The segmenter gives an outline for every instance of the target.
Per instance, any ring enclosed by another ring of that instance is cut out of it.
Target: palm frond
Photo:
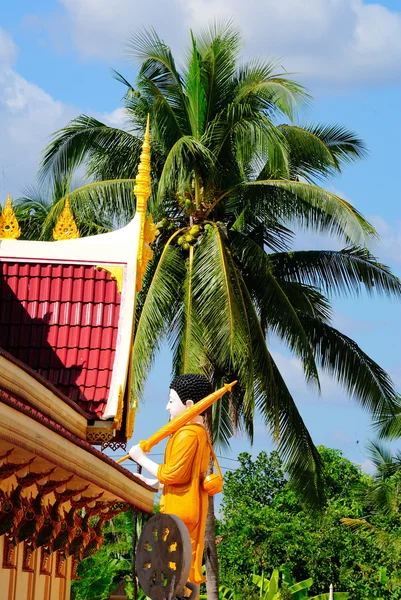
[[[387,465],[393,464],[393,457],[392,453],[389,448],[384,445],[378,441],[369,440],[366,444],[366,449],[368,457],[379,471]]]
[[[246,101],[258,104],[262,110],[272,113],[279,111],[293,121],[297,110],[300,106],[304,106],[310,102],[311,97],[302,85],[284,76],[280,67],[279,63],[266,61],[260,59],[256,59],[248,63],[239,69],[238,82],[238,86],[236,96],[236,101],[241,102]]]
[[[71,191],[68,195],[75,220],[80,231],[80,236],[92,235],[96,233],[103,233],[126,225],[133,217],[135,213],[135,198],[133,192],[135,180],[115,180],[109,181],[94,182]],[[40,237],[44,239],[52,239],[52,231],[64,207],[66,197],[61,197],[54,203],[43,221]]]
[[[149,99],[149,113],[151,114],[152,130],[152,136],[163,147],[163,157],[167,154],[173,145],[180,139],[183,134],[182,126],[178,120],[176,112],[166,96],[160,90],[156,84],[152,80],[143,78],[140,86]],[[132,110],[134,104],[131,99],[127,104],[127,108]]]
[[[274,274],[269,263],[269,257],[261,246],[256,243],[250,238],[243,235],[236,235],[233,242],[233,250],[240,259],[241,263],[248,274],[245,278],[249,291],[257,298],[259,309],[265,313],[265,318],[270,331],[278,334],[288,345],[293,352],[301,358],[307,379],[319,386],[319,377],[311,345],[297,312],[287,295],[285,290]]]
[[[275,253],[270,256],[270,263],[273,270],[278,276],[286,281],[294,281],[307,284],[324,290],[326,294],[349,295],[358,295],[363,289],[371,295],[375,293],[385,296],[393,295],[397,297],[401,296],[401,282],[390,270],[387,266],[380,263],[366,248],[351,247],[338,251],[294,251],[283,253]]]
[[[387,415],[396,410],[398,396],[391,380],[387,373],[365,353],[358,346],[355,342],[328,324],[304,314],[301,317],[304,328],[314,349],[317,362],[326,371],[346,390],[350,397],[357,401],[376,418],[383,414]]]
[[[323,124],[314,124],[312,125],[304,125],[303,129],[310,132],[321,140],[330,150],[337,163],[339,170],[343,164],[366,158],[368,152],[365,142],[353,132],[341,125],[337,124],[333,125]]]
[[[80,115],[66,126],[53,134],[51,143],[44,150],[39,176],[42,181],[48,177],[60,180],[69,175],[89,158],[92,153],[106,153],[110,152],[118,155],[121,152],[128,151],[137,154],[138,158],[142,147],[142,140],[125,131],[110,127],[92,117]]]
[[[339,521],[349,528],[354,532],[359,534],[368,539],[373,539],[381,550],[386,550],[390,545],[396,552],[400,552],[400,541],[398,536],[395,536],[376,526],[363,519],[343,518]]]
[[[351,241],[355,245],[366,244],[367,240],[377,236],[374,228],[350,203],[336,195],[318,186],[298,181],[270,180],[260,180],[244,184],[244,187],[261,193],[265,190],[281,190],[285,194],[281,194],[277,203],[278,218],[287,219],[294,222],[298,221],[302,226],[324,231],[325,230]]]
[[[202,56],[202,69],[207,80],[207,106],[205,124],[211,123],[228,102],[231,102],[233,97],[233,81],[236,73],[238,56],[242,46],[242,38],[240,30],[235,27],[232,19],[223,19],[215,21],[208,27],[196,35],[197,44]]]
[[[202,143],[191,136],[184,136],[179,139],[171,149],[166,159],[163,170],[160,176],[158,190],[158,197],[160,201],[168,191],[175,192],[183,187],[188,180],[191,174],[193,169],[197,168],[206,177],[207,172],[212,168],[214,160],[212,155],[208,149]]]
[[[216,448],[226,449],[230,447],[230,440],[234,434],[234,430],[230,405],[229,395],[226,395],[213,405],[213,443]]]
[[[378,418],[374,421],[374,427],[380,439],[384,438],[389,440],[393,440],[401,437],[401,397],[399,397],[396,407],[391,411],[387,414],[383,414]]]
[[[185,265],[181,251],[171,242],[180,232],[176,231],[167,243],[160,258],[145,300],[143,304],[134,339],[132,358],[132,392],[135,397],[141,397],[146,379],[154,358],[155,354],[160,347],[163,338],[167,332],[168,325],[174,317],[177,302],[179,298],[179,291],[185,278]]]
[[[194,249],[191,245],[189,252],[189,256],[186,261],[186,275],[181,290],[181,299],[169,331],[169,337],[173,352],[173,374],[196,373],[200,373],[210,378],[211,372],[211,367],[207,356],[206,349],[202,337],[202,330],[193,300],[193,261]]]
[[[116,69],[111,69],[112,74],[114,79],[119,82],[126,86],[128,91],[134,91],[135,89],[133,85],[120,73],[115,70]]]
[[[270,118],[246,103],[233,103],[227,105],[209,124],[202,139],[207,146],[212,149],[215,156],[221,162],[221,172],[230,167],[231,175],[238,169],[242,177],[241,181],[250,178],[253,171],[255,178],[257,173],[256,164],[260,155],[265,155],[274,148],[280,164],[285,164],[285,156],[286,140]]]
[[[307,285],[296,282],[287,282],[280,280],[280,285],[287,297],[289,301],[296,311],[307,314],[323,322],[330,322],[332,315],[332,308],[329,300],[316,289]]]
[[[152,81],[166,98],[175,111],[183,134],[189,133],[184,93],[182,85],[182,77],[177,68],[170,48],[158,35],[153,28],[140,30],[131,37],[126,48],[127,55],[140,65],[140,69],[138,77],[139,82],[147,82]]]
[[[296,179],[302,177],[312,182],[314,177],[321,179],[338,171],[338,163],[330,148],[315,134],[298,126],[292,125],[280,125],[278,128],[283,134],[287,141],[289,150],[290,174],[290,179]],[[267,178],[262,173],[257,179],[263,179]],[[269,160],[267,166],[271,173]],[[278,177],[268,177],[274,179]]]
[[[251,411],[253,403],[253,392],[251,343],[247,318],[241,291],[238,287],[237,273],[227,251],[223,235],[218,226],[213,224],[211,231],[204,235],[199,246],[196,250],[194,257],[193,296],[198,316],[204,332],[204,343],[217,368],[222,372],[237,374],[240,384],[245,391],[244,405],[247,411]]]
[[[251,333],[254,365],[255,393],[257,406],[273,436],[278,446],[278,450],[286,463],[286,467],[291,477],[291,482],[307,503],[314,507],[322,507],[324,500],[324,483],[321,459],[291,395],[272,357],[267,348],[264,334],[248,291],[243,281],[242,288],[246,302]]]
[[[192,44],[188,68],[185,74],[185,92],[187,101],[189,122],[190,123],[192,136],[199,140],[203,133],[206,119],[207,101],[207,80],[204,72],[201,67],[202,61],[201,56],[197,48],[196,41],[192,33]]]

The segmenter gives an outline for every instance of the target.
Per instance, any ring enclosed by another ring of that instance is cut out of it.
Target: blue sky
[[[4,201],[9,191],[16,198],[27,185],[34,183],[40,152],[52,132],[83,111],[118,127],[124,123],[119,101],[124,89],[111,77],[111,67],[121,72],[129,79],[134,79],[135,71],[123,52],[128,36],[140,26],[154,26],[178,56],[182,55],[190,28],[197,29],[215,17],[229,15],[242,25],[246,42],[244,54],[277,57],[285,68],[311,89],[316,102],[300,121],[340,123],[355,130],[369,145],[369,158],[346,169],[345,173],[325,185],[353,203],[376,227],[383,240],[374,250],[382,262],[390,265],[396,274],[401,275],[401,206],[398,179],[401,169],[401,14],[399,1],[365,2],[358,0],[308,0],[307,4],[294,0],[248,0],[150,0],[146,3],[135,0],[37,0],[3,3],[0,19],[0,201]],[[341,448],[348,457],[369,467],[364,452],[364,442],[371,434],[368,416],[346,398],[336,384],[324,377],[321,397],[305,387],[299,365],[277,340],[270,340],[271,347],[316,443]],[[388,371],[401,390],[401,342],[400,305],[385,299],[361,298],[335,300],[335,325],[354,339]],[[146,401],[138,415],[136,435],[141,440],[165,421],[164,409],[169,381],[169,356],[166,349],[158,359],[147,386]],[[301,248],[337,247],[338,242],[300,233],[295,244]],[[262,424],[257,423],[253,453],[270,446]],[[246,440],[237,438],[226,455],[234,458],[238,452],[250,448]]]

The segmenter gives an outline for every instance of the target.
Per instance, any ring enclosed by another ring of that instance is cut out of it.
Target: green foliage
[[[72,585],[73,596],[74,600],[107,600],[109,595],[116,586],[119,577],[125,575],[130,566],[129,561],[115,558],[111,559],[106,549],[98,552],[95,557],[90,558],[83,562],[80,572],[81,581],[74,581]]]
[[[99,551],[81,562],[78,567],[78,575],[81,580],[72,582],[72,600],[106,600],[122,579],[126,579],[126,592],[129,599],[133,599],[132,561],[133,513],[127,512],[118,515],[104,526],[104,543]],[[143,515],[138,515],[137,526],[139,536],[142,524]],[[146,600],[145,594],[141,590],[137,600]]]
[[[307,598],[311,600],[329,600],[329,592],[315,596],[309,596],[309,590],[313,583],[312,577],[296,583],[291,575],[289,569],[285,567],[281,569],[274,569],[270,578],[264,576],[263,571],[261,576],[252,575],[251,581],[257,589],[256,593],[251,591],[245,595],[244,591],[238,592],[231,588],[224,586],[220,586],[219,591],[219,600],[240,600],[245,597],[250,599],[255,598],[262,600],[302,600]],[[333,596],[333,600],[348,600],[349,594],[344,592],[334,592]],[[201,600],[207,600],[207,595],[200,595]]]
[[[286,569],[292,573],[296,581],[301,582],[312,579],[314,583],[309,586],[309,593],[313,596],[326,598],[329,584],[333,583],[335,589],[345,590],[354,600],[364,600],[377,597],[395,598],[395,582],[399,580],[400,571],[392,548],[380,549],[372,541],[361,536],[357,536],[341,524],[340,519],[345,516],[361,519],[366,509],[363,500],[374,481],[337,451],[320,447],[319,452],[322,460],[327,499],[324,511],[318,514],[312,513],[304,507],[301,497],[283,475],[283,467],[277,454],[260,453],[254,462],[248,454],[241,454],[238,458],[240,465],[238,469],[225,475],[224,497],[217,529],[221,584],[239,592],[248,584],[252,572],[256,583],[261,581],[262,573],[270,573],[279,565],[284,565],[283,578]],[[389,580],[383,586],[383,570],[378,574],[379,565],[385,566]],[[288,589],[296,583],[287,576],[285,581]]]

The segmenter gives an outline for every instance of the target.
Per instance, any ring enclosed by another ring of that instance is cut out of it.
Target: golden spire
[[[10,194],[8,194],[6,204],[2,213],[0,216],[0,239],[18,239],[21,234],[21,230],[12,207],[11,201]]]
[[[68,195],[65,200],[64,208],[53,230],[53,238],[56,240],[62,240],[75,239],[80,237],[79,231],[75,222],[73,214],[70,205]]]
[[[155,238],[156,227],[154,226],[151,214],[146,221],[147,204],[151,191],[150,162],[150,119],[148,114],[147,123],[144,138],[138,169],[134,191],[137,201],[136,209],[140,216],[140,230],[138,246],[137,267],[136,290],[140,291],[142,284],[142,279],[148,262],[151,258],[153,254],[149,244],[153,242]]]
[[[137,205],[136,210],[142,215],[146,214],[147,203],[151,190],[150,183],[151,185],[150,168],[150,119],[148,114],[147,122],[142,149],[142,152],[140,158],[136,180],[136,184],[134,187],[134,191],[137,201]]]

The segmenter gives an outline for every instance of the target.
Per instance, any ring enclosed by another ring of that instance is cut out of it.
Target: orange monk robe
[[[165,453],[165,463],[158,467],[157,478],[164,486],[160,505],[162,513],[173,514],[179,517],[185,523],[190,536],[192,548],[192,561],[189,581],[198,585],[205,580],[202,574],[202,562],[208,503],[208,496],[201,487],[201,483],[206,473],[210,458],[210,450],[207,433],[203,426],[199,424],[189,424],[182,427],[169,438]]]

